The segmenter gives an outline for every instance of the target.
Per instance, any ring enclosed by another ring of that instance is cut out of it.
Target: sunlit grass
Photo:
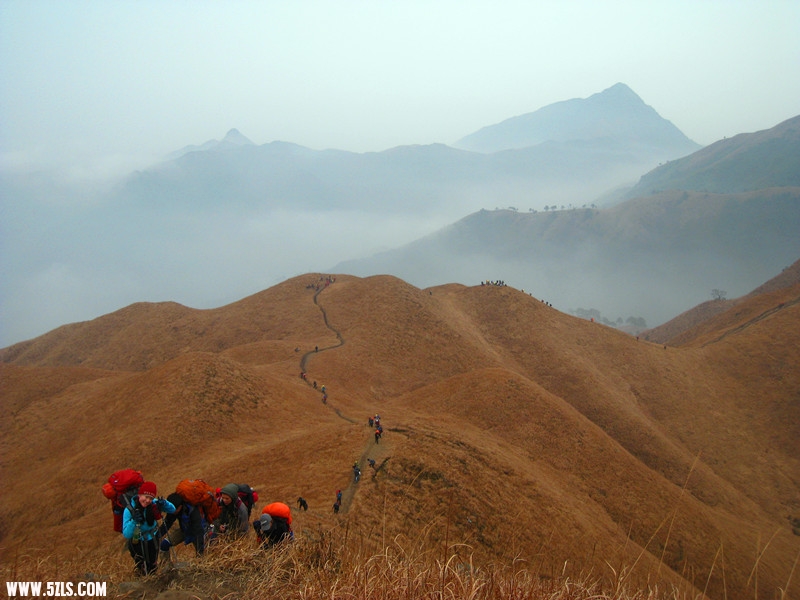
[[[94,580],[107,582],[108,597],[153,598],[165,590],[183,590],[208,598],[266,599],[271,598],[385,600],[417,599],[458,600],[576,600],[612,599],[627,600],[693,598],[677,590],[634,589],[625,585],[624,568],[614,582],[588,573],[580,577],[540,572],[521,558],[501,563],[478,565],[474,563],[471,549],[463,544],[432,545],[398,536],[376,550],[343,527],[328,531],[319,531],[290,543],[268,550],[257,548],[253,537],[211,545],[203,557],[195,557],[191,547],[183,547],[162,562],[157,573],[141,579],[134,578],[132,561],[121,544],[102,558],[58,562],[51,558],[37,558],[21,555],[1,568],[6,581],[67,581]]]

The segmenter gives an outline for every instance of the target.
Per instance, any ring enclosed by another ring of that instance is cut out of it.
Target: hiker
[[[113,530],[119,533],[122,533],[123,514],[126,507],[130,505],[134,497],[137,495],[139,486],[144,482],[144,478],[141,472],[130,468],[120,470],[113,473],[109,476],[107,483],[102,486],[103,495],[111,501],[111,508],[113,516]]]
[[[287,504],[280,502],[274,502],[264,507],[259,518],[253,522],[253,526],[259,541],[264,549],[269,548],[279,543],[286,541],[291,541],[295,538],[291,528],[292,519],[290,509]]]
[[[361,471],[357,463],[353,466],[354,483],[355,481],[357,484],[360,479],[361,473]]]
[[[336,499],[338,503],[341,503],[342,499],[342,493],[341,489],[338,489],[336,495]]]
[[[124,509],[123,516],[122,534],[128,541],[128,549],[134,561],[137,574],[146,575],[157,571],[158,549],[156,541],[158,533],[158,521],[162,512],[168,514],[176,512],[175,506],[170,502],[162,498],[157,498],[157,488],[155,483],[151,481],[146,481],[139,486],[138,494],[132,498],[131,503]]]
[[[299,497],[297,503],[298,501],[298,507],[303,510],[306,511],[308,510],[308,506],[306,501],[303,497]]]
[[[376,470],[376,462],[374,459],[370,458],[369,457],[368,462],[371,469]]]
[[[193,544],[197,555],[200,556],[204,553],[206,536],[208,532],[209,526],[201,507],[193,505],[185,501],[179,493],[175,492],[166,497],[176,507],[175,512],[166,516],[160,530],[161,537],[160,550],[167,553],[172,546],[176,546],[182,543],[186,545]],[[178,526],[175,530],[171,528],[177,520]]]
[[[381,435],[381,431],[378,429],[376,429],[374,435],[375,439],[375,443],[378,444],[382,434]]]
[[[229,535],[232,537],[237,537],[245,535],[249,528],[247,507],[239,497],[239,485],[232,483],[221,487],[219,503],[221,510],[220,516],[214,522],[214,536],[221,535]]]
[[[340,507],[341,504],[339,500],[337,498],[337,500],[333,505],[333,510],[334,514],[338,514]]]
[[[257,491],[247,484],[241,483],[236,485],[238,490],[238,497],[246,507],[248,520],[249,520],[253,507],[258,500],[259,497]],[[216,488],[215,495],[218,505],[221,497],[222,488]]]

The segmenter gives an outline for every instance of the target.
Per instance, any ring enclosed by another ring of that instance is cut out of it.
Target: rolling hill
[[[754,296],[739,308],[760,311],[764,318],[728,323],[703,344],[676,348],[640,341],[607,327],[565,315],[525,292],[506,286],[453,284],[421,290],[396,278],[339,276],[328,286],[320,275],[303,275],[216,310],[194,310],[173,303],[137,304],[88,322],[67,325],[38,338],[0,350],[0,385],[3,391],[0,518],[3,560],[40,548],[67,557],[79,546],[86,564],[120,548],[100,486],[113,469],[139,467],[165,491],[184,477],[201,477],[215,485],[244,480],[260,491],[262,503],[305,496],[311,509],[296,516],[296,534],[302,537],[346,523],[350,535],[376,550],[396,536],[465,542],[477,561],[523,559],[543,573],[592,571],[607,576],[625,566],[636,585],[674,585],[693,595],[705,589],[711,598],[769,598],[788,583],[800,542],[791,525],[800,515],[800,465],[796,451],[800,418],[800,345],[796,344],[800,306],[797,286]],[[382,470],[351,485],[350,464],[376,457]],[[380,412],[387,434],[376,445],[365,420]],[[345,489],[344,511],[335,517],[329,509],[336,489]],[[324,405],[310,381],[326,384],[330,400]],[[787,594],[798,594],[800,582],[792,579]],[[40,526],[44,510],[49,527]]]
[[[564,311],[591,307],[612,318],[643,317],[650,326],[658,325],[710,297],[711,289],[724,289],[734,296],[745,294],[798,259],[800,249],[800,188],[777,188],[733,195],[675,191],[634,199],[608,209],[580,208],[533,213],[509,210],[479,211],[441,230],[402,247],[366,258],[341,262],[332,270],[364,276],[387,273],[424,288],[442,281],[455,281],[467,284],[488,280],[503,280],[545,299]]]

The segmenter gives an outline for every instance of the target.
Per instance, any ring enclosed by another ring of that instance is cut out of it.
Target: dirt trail
[[[351,464],[347,467],[350,469],[350,481],[347,487],[342,489],[342,500],[340,510],[340,514],[348,512],[359,485],[363,485],[365,481],[373,479],[379,475],[389,461],[391,445],[382,438],[377,444],[374,437],[374,429],[368,427],[368,423],[363,423],[368,435],[366,443],[360,456],[358,462],[361,472],[360,482],[355,483]],[[327,313],[318,300],[319,296],[328,286],[326,285],[316,291],[313,297],[314,304],[320,309],[325,326],[336,335],[339,343],[322,348],[316,347],[311,351],[307,352],[301,357],[300,368],[301,373],[307,374],[307,368],[311,357],[320,353],[336,349],[344,345],[345,341],[340,332],[330,324]],[[364,421],[349,417],[329,402],[325,402],[325,406],[335,412],[339,418],[354,424]],[[322,388],[316,386],[306,376],[305,380],[308,386],[321,395],[325,395]],[[368,466],[368,461],[369,457],[376,461],[375,470]]]
[[[800,298],[787,302],[783,302],[772,308],[767,310],[734,328],[725,332],[720,336],[703,344],[703,347],[719,342],[730,335],[738,333],[746,329],[752,325],[774,314],[779,311],[796,304],[800,302]]]

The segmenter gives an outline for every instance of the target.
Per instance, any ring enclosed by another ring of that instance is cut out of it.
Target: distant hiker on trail
[[[370,458],[369,457],[368,461],[370,468],[372,468],[374,471],[376,468],[376,462],[374,459]]]
[[[361,472],[360,468],[357,463],[353,466],[353,468],[354,482],[358,483],[359,479],[360,481]]]
[[[322,387],[320,388],[323,394],[326,392],[326,387],[324,384],[320,386]]]
[[[318,346],[315,346],[315,352],[318,352],[319,350]]]
[[[308,505],[306,501],[303,497],[299,497],[297,501],[299,509],[306,511],[308,510]]]
[[[248,514],[246,505],[242,502],[238,495],[239,487],[237,484],[226,484],[221,490],[219,505],[221,509],[221,514],[214,522],[214,536],[223,535],[228,535],[232,537],[236,537],[245,535],[249,529]]]
[[[368,425],[370,428],[374,427],[374,421],[372,416],[371,415],[368,419]]]
[[[338,489],[336,495],[336,499],[337,503],[341,503],[342,499],[342,493],[341,489]]]
[[[376,429],[374,435],[375,439],[375,443],[378,444],[382,434],[380,430]]]
[[[340,507],[341,503],[337,498],[337,500],[333,505],[333,510],[334,514],[338,514]]]
[[[193,544],[197,555],[200,556],[204,553],[206,536],[208,532],[209,525],[201,508],[186,502],[179,493],[175,492],[168,496],[167,500],[175,506],[176,511],[166,516],[160,530],[161,537],[160,550],[167,553],[172,546]],[[172,529],[173,524],[177,521],[179,527]]]
[[[327,394],[323,393],[322,398],[322,402],[325,404],[327,404],[327,400],[328,398]]]
[[[317,389],[317,382],[315,381],[313,381],[313,388],[316,389]]]
[[[157,493],[156,483],[150,481],[146,481],[139,486],[138,494],[132,498],[131,504],[124,509],[123,516],[122,534],[128,541],[128,549],[134,561],[137,574],[144,575],[157,571],[157,563],[159,554],[156,542],[158,531],[158,521],[161,517],[161,513],[174,513],[176,509],[172,503],[162,498],[156,499]]]

